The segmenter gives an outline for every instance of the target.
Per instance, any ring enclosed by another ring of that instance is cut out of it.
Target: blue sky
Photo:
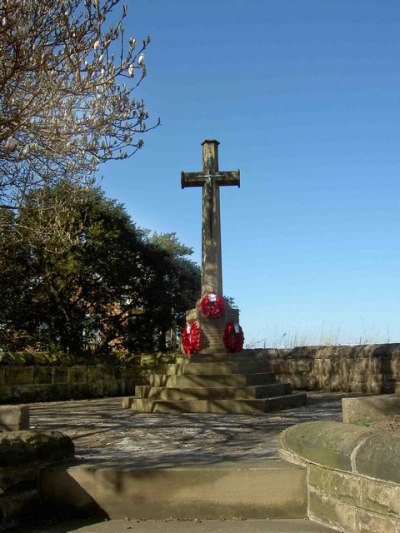
[[[152,42],[146,53],[148,76],[136,95],[144,99],[151,116],[161,118],[162,126],[146,135],[144,149],[128,161],[108,164],[101,169],[102,185],[107,195],[124,203],[134,222],[157,232],[176,232],[180,240],[194,249],[194,260],[201,261],[200,189],[180,189],[180,171],[201,170],[201,142],[208,137],[220,140],[220,170],[241,170],[241,188],[225,187],[221,192],[224,292],[237,300],[247,344],[263,346],[327,342],[346,343],[400,341],[400,211],[399,207],[400,143],[400,2],[396,0],[129,0],[126,33],[140,39],[150,34]]]

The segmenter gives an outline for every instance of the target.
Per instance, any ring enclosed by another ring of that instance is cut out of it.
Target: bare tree
[[[90,184],[100,164],[112,159],[124,159],[131,156],[143,145],[142,134],[155,127],[159,121],[147,126],[148,113],[143,101],[134,98],[133,93],[146,75],[144,52],[151,39],[144,39],[139,46],[134,38],[125,38],[123,24],[127,11],[125,5],[116,24],[110,25],[110,14],[120,0],[0,0],[0,207],[14,208],[22,205],[31,190],[46,185],[53,185],[61,180],[70,180],[76,184]]]

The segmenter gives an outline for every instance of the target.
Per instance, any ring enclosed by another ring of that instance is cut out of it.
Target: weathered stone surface
[[[175,376],[161,375],[156,374],[149,377],[149,385],[155,387],[194,387],[198,386],[207,387],[232,386],[261,385],[271,383],[275,383],[276,379],[274,373],[258,373],[254,374],[234,374],[200,375],[192,375],[188,374]]]
[[[400,521],[381,514],[372,513],[366,510],[356,509],[355,512],[355,530],[353,531],[364,533],[398,533],[400,530]]]
[[[400,532],[400,431],[383,431],[378,428],[367,428],[349,424],[329,422],[312,422],[290,427],[281,434],[280,444],[282,449],[281,456],[295,462],[302,462],[307,465],[308,473],[309,507],[309,517],[345,531],[385,532],[389,531]],[[316,442],[319,438],[319,448]]]
[[[16,431],[14,432],[0,433],[0,467],[5,467],[37,461],[43,461],[50,462],[62,459],[73,457],[74,451],[74,446],[70,438],[57,431],[49,431],[45,432],[33,431]]]
[[[9,385],[14,385],[33,384],[33,367],[26,367],[20,366],[22,367],[5,367],[5,382]]]
[[[356,510],[354,507],[338,501],[332,498],[310,489],[308,495],[308,515],[311,520],[315,520],[324,524],[339,528],[339,531],[354,532],[356,531]]]
[[[28,489],[36,488],[38,481],[38,462],[31,462],[33,463],[22,464],[18,464],[6,467],[0,467],[0,494],[3,494],[10,490],[12,492]]]
[[[300,406],[306,403],[306,393],[291,394],[291,387],[289,383],[276,383],[275,374],[267,371],[268,365],[262,361],[253,361],[242,354],[213,354],[201,354],[180,365],[174,364],[164,366],[164,375],[156,374],[149,376],[149,386],[136,386],[136,397],[124,402],[124,407],[130,406],[134,411],[153,413],[184,412],[249,414]]]
[[[134,393],[134,385],[146,382],[146,378],[152,369],[135,365],[130,366],[116,365],[79,365],[75,367],[49,366],[18,367],[14,366],[0,367],[0,374],[6,379],[5,384],[0,387],[0,403],[16,402],[49,401],[99,397]],[[164,365],[158,365],[161,369]]]
[[[290,381],[294,388],[299,388],[307,390],[341,391],[379,393],[389,393],[400,392],[400,344],[386,344],[384,345],[344,346],[312,346],[281,350],[261,349],[246,351],[259,359],[265,359],[271,364],[271,370],[276,372],[279,379]],[[306,369],[310,364],[308,373],[302,373],[302,363]]]
[[[400,415],[400,394],[394,394],[390,395],[368,397],[352,398],[344,398],[342,402],[343,422],[352,424],[367,425],[387,419],[392,419],[396,415]]]
[[[347,504],[355,506],[361,506],[361,492],[360,488],[361,484],[361,480],[359,476],[356,476],[342,472],[329,469],[310,464],[309,466],[308,481],[310,488],[316,492],[319,492]]]
[[[348,471],[352,471],[351,455],[356,446],[367,436],[374,434],[374,431],[368,428],[364,428],[332,421],[327,421],[321,422],[318,421],[314,422],[307,422],[303,424],[298,424],[287,429],[280,435],[279,445],[282,458],[297,457],[299,461],[309,461],[327,467]]]
[[[290,385],[286,384],[274,383],[275,384],[241,387],[184,387],[180,388],[164,387],[136,386],[135,395],[140,398],[147,398],[167,400],[215,399],[257,399],[275,396],[282,396],[291,392]]]
[[[29,429],[29,406],[13,405],[2,405],[0,408],[0,431],[12,431],[25,430]]]
[[[39,492],[35,489],[31,489],[15,494],[4,495],[0,496],[0,529],[6,528],[19,523],[23,520],[28,521],[34,517],[36,517],[41,503]]]
[[[357,473],[379,479],[396,483],[400,483],[400,431],[385,431],[375,430],[375,434],[373,434],[360,444],[354,457],[354,462]]]
[[[360,507],[379,513],[393,515],[400,519],[400,485],[380,481],[360,476],[360,494],[361,498]]]
[[[52,383],[53,378],[53,374],[52,369],[53,368],[44,366],[45,367],[39,366],[37,366],[33,368],[33,383],[38,384],[43,384]]]
[[[131,404],[131,409],[135,411],[151,413],[165,413],[182,412],[193,413],[238,414],[256,414],[273,410],[277,410],[286,409],[303,405],[306,403],[306,394],[298,393],[277,397],[258,399],[212,399],[204,400],[200,399],[192,400],[155,400],[147,398],[133,398]]]
[[[59,467],[44,470],[42,481],[42,490],[53,504],[69,505],[73,509],[101,510],[113,519],[128,516],[140,519],[156,518],[165,519],[172,517],[183,519],[197,518],[201,519],[222,518],[257,518],[272,517],[291,518],[306,517],[306,495],[305,470],[279,460],[253,464],[227,463],[213,464],[201,467],[164,468],[156,469],[125,468]]]

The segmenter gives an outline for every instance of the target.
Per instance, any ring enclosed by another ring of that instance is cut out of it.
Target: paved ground
[[[223,461],[241,461],[278,458],[277,442],[279,433],[288,426],[305,421],[326,419],[341,420],[341,398],[351,394],[332,394],[310,393],[308,406],[278,412],[259,415],[223,415],[186,413],[173,415],[135,413],[130,410],[121,409],[121,398],[31,404],[31,427],[37,429],[57,429],[70,436],[75,444],[77,456],[84,462],[93,462],[110,465],[123,464],[145,468],[208,464],[219,463]]]
[[[289,520],[282,520],[179,520],[147,521],[125,520],[113,520],[88,524],[88,522],[77,521],[56,525],[50,528],[39,528],[29,529],[29,533],[329,533],[333,530],[305,520]],[[27,529],[18,531],[22,533],[27,533]]]
[[[239,461],[244,462],[278,458],[277,440],[280,432],[287,427],[296,423],[320,419],[341,420],[341,399],[356,394],[310,393],[308,406],[284,411],[259,415],[233,415],[187,414],[165,415],[136,413],[121,408],[121,398],[31,404],[31,427],[37,429],[57,429],[70,436],[75,443],[76,455],[82,463],[90,463],[148,468],[208,464],[218,465],[227,461]],[[331,530],[307,521],[291,520],[228,520],[224,521],[176,520],[161,521],[111,520],[103,522],[73,521],[50,526],[39,526],[30,529],[30,533],[120,533],[131,531],[138,533],[220,533],[257,533],[262,532],[277,533],[326,532]]]

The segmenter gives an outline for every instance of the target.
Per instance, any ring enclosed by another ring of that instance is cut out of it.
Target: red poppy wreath
[[[226,325],[224,334],[223,338],[225,346],[229,354],[230,353],[237,353],[243,351],[244,335],[241,326],[237,323],[232,322],[228,322]]]
[[[182,346],[184,354],[193,354],[198,352],[200,348],[200,344],[201,330],[198,323],[195,321],[191,321],[183,327],[181,336],[182,340]]]
[[[217,318],[223,315],[225,311],[225,305],[223,299],[214,292],[210,292],[204,296],[201,300],[199,306],[201,311],[203,315],[209,318]]]

